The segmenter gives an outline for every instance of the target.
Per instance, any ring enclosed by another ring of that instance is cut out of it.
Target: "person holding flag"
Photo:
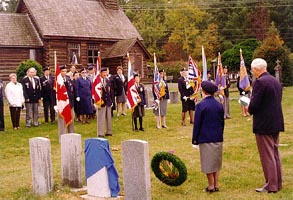
[[[158,75],[155,75],[156,79],[154,82],[152,89],[155,102],[154,115],[155,113],[156,119],[156,126],[159,130],[162,126],[162,128],[167,128],[166,121],[167,103],[168,103],[169,95],[169,91],[167,82],[165,79],[165,73],[163,69],[162,69],[158,71]]]
[[[134,108],[132,115],[134,122],[134,130],[136,131],[141,130],[139,131],[144,131],[143,125],[143,117],[145,116],[145,112],[144,107],[146,104],[145,94],[145,90],[144,85],[140,83],[140,76],[137,74],[135,74],[134,77],[134,86],[136,90],[138,95],[137,98],[137,104]],[[137,121],[137,117],[139,120],[139,128],[138,130]]]
[[[59,140],[60,142],[60,137],[61,135],[66,133],[66,128],[68,133],[74,133],[74,119],[73,121],[74,115],[74,89],[73,84],[71,79],[67,74],[66,64],[59,67],[57,63],[57,59],[55,57],[55,63],[56,61],[55,67],[56,77],[55,81],[56,99],[57,104],[58,105],[54,106],[55,110],[58,114],[58,128]]]
[[[226,82],[223,70],[223,68],[221,60],[221,55],[219,51],[218,53],[218,61],[216,77],[215,83],[218,88],[218,95],[220,99],[220,101],[223,105],[224,101],[224,90],[226,87]]]

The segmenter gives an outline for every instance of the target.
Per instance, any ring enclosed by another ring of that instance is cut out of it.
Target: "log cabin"
[[[129,53],[133,69],[137,73],[141,74],[142,78],[147,77],[147,60],[151,58],[149,53],[142,43],[143,39],[136,29],[119,6],[117,0],[19,0],[16,9],[15,13],[0,13],[0,79],[7,80],[9,74],[15,71],[20,62],[29,59],[35,60],[45,67],[54,68],[54,52],[56,52],[59,65],[76,65],[77,68],[86,67],[96,63],[99,51],[102,59],[102,67],[109,67],[111,73],[115,73],[118,65],[122,65],[127,75],[127,51]]]

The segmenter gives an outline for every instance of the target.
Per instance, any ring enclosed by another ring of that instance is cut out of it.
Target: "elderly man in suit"
[[[54,122],[55,120],[55,114],[54,105],[56,105],[56,94],[54,89],[54,77],[50,75],[50,70],[48,67],[44,67],[46,68],[43,68],[44,76],[43,75],[40,79],[41,85],[41,93],[43,100],[44,113],[45,123],[48,123],[49,119],[49,110],[50,112],[50,118],[51,122]]]
[[[101,79],[102,93],[102,97],[103,103],[101,106],[101,108],[98,108],[98,116],[97,120],[98,126],[98,137],[104,137],[104,126],[106,123],[106,136],[112,136],[112,128],[111,109],[113,102],[111,96],[111,85],[110,81],[107,77],[107,68],[102,68],[101,71]]]
[[[267,64],[265,60],[260,58],[255,58],[251,64],[251,71],[256,79],[253,84],[253,90],[250,103],[248,107],[249,113],[253,115],[253,131],[255,134],[257,145],[265,179],[264,187],[256,189],[256,192],[272,192],[274,193],[280,191],[282,187],[282,183],[281,160],[278,149],[279,143],[279,132],[284,131],[284,122],[281,103],[282,99],[282,87],[278,80],[272,76],[267,71]]]
[[[23,88],[23,92],[25,101],[26,113],[26,126],[27,128],[31,127],[32,118],[34,127],[39,125],[38,118],[38,104],[40,103],[41,99],[41,87],[39,78],[35,77],[36,73],[36,69],[34,68],[29,68],[27,71],[27,76],[23,78],[22,82]]]

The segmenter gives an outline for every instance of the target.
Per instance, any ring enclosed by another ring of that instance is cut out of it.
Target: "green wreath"
[[[178,186],[185,182],[187,178],[187,170],[185,164],[181,161],[179,157],[168,152],[160,152],[156,154],[155,154],[151,162],[151,167],[156,177],[162,182],[170,186]]]

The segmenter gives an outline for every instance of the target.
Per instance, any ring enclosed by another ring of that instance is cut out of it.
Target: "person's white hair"
[[[36,69],[33,67],[30,68],[26,71],[28,72],[33,71],[31,72],[36,72]]]
[[[263,59],[261,58],[257,58],[253,60],[251,64],[251,67],[254,68],[260,69],[267,68],[267,62]]]
[[[12,77],[16,77],[18,76],[14,73],[12,73],[9,75],[9,79],[11,79]]]

